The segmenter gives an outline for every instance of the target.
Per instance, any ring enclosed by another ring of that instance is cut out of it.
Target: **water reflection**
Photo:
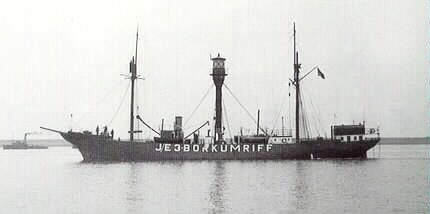
[[[182,194],[182,192],[187,193],[184,181],[186,180],[182,176],[187,175],[183,167],[187,163],[183,162],[171,162],[156,161],[152,162],[125,163],[128,174],[124,178],[124,194],[122,201],[125,201],[124,209],[125,213],[142,213],[143,209],[147,213],[158,213],[162,209],[168,209],[164,211],[169,211],[169,206],[163,207],[158,207],[166,203],[172,206],[171,209],[177,209],[177,211],[182,209],[181,204],[177,204],[179,200],[174,197],[169,197],[172,195]],[[187,198],[185,195],[181,197]],[[174,201],[169,201],[173,199]]]
[[[9,194],[0,194],[0,213],[42,213],[53,214],[59,213],[72,214],[85,212],[90,213],[224,213],[244,214],[251,213],[389,213],[397,212],[412,213],[428,213],[427,198],[428,181],[426,182],[429,160],[428,155],[429,145],[407,145],[401,146],[383,145],[381,159],[355,160],[271,161],[201,161],[122,163],[81,163],[81,157],[76,151],[69,148],[55,148],[44,151],[0,152],[0,164],[2,178],[0,189]],[[54,197],[63,199],[52,203]]]
[[[138,173],[139,167],[134,163],[130,163],[132,164],[128,164],[129,172],[126,182],[126,189],[127,189],[125,194],[126,200],[127,213],[138,213],[139,208],[138,207],[138,202],[143,200],[143,198],[141,194],[142,190],[140,190],[138,186],[139,178]]]
[[[292,202],[294,207],[293,211],[294,210],[301,210],[306,211],[309,206],[309,184],[308,180],[309,174],[308,170],[310,169],[309,165],[312,164],[310,161],[295,161],[295,170],[296,176],[293,177],[294,182],[292,185],[294,186],[292,194],[293,198]]]
[[[225,171],[225,166],[223,161],[217,161],[216,160],[215,165],[213,172],[212,178],[209,189],[209,201],[211,206],[209,209],[209,213],[225,213],[224,191],[227,186],[226,184]]]

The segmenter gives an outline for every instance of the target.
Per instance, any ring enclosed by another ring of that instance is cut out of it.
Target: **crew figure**
[[[97,124],[96,130],[96,134],[99,135],[99,126]]]
[[[111,133],[111,137],[113,140],[114,136],[114,130],[112,128]]]
[[[103,135],[106,136],[108,135],[108,130],[107,126],[104,126],[104,128]]]

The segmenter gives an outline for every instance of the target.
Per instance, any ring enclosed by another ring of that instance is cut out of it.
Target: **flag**
[[[323,79],[325,79],[325,77],[324,73],[321,72],[319,68],[317,68],[318,76],[319,76]]]

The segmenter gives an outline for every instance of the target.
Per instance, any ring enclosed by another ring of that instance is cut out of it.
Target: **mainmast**
[[[130,138],[131,143],[134,139],[134,132],[135,134],[134,127],[134,94],[135,86],[134,88],[135,82],[135,81],[137,78],[137,58],[138,38],[138,30],[136,33],[135,53],[135,55],[130,62],[130,68],[131,78],[130,76],[131,84],[131,93],[130,112],[130,132],[129,130]]]
[[[294,71],[294,80],[296,92],[296,115],[295,119],[296,129],[296,142],[299,142],[300,140],[299,127],[299,122],[300,102],[300,80],[299,75],[300,69],[300,65],[298,62],[298,53],[296,50],[296,36],[295,23],[293,23],[293,28],[294,48],[294,67],[293,65]]]

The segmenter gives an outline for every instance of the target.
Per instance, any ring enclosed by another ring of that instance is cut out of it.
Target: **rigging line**
[[[310,122],[314,122],[315,124],[314,126],[310,126],[309,128],[311,131],[313,127],[318,136],[320,133],[316,118],[317,118],[315,114],[315,106],[313,104],[312,100],[313,98],[309,92],[309,95],[306,91],[307,94],[305,95],[308,95],[306,101],[305,99],[306,104],[310,104],[309,111],[310,109],[310,114],[309,112],[310,118],[308,118],[314,120]]]
[[[327,136],[327,134],[323,126],[322,125],[321,120],[321,116],[320,111],[317,105],[314,105],[312,99],[310,101],[312,106],[314,109],[314,114],[316,119],[315,119],[319,127],[319,129],[322,133],[323,134],[326,136]],[[318,134],[320,134],[319,131]]]
[[[319,130],[316,130],[314,126],[312,126],[313,119],[312,112],[308,112],[310,113],[307,113],[307,117],[306,118],[308,126],[309,133],[309,137],[310,137],[314,136],[314,132],[320,133],[317,131]],[[304,104],[307,106],[308,106],[308,104]]]
[[[325,136],[326,138],[327,136],[327,132],[323,125],[321,121],[322,116],[321,113],[320,108],[318,106],[316,107],[317,115],[319,117],[317,117],[319,125],[321,129]]]
[[[301,110],[300,109],[299,119],[301,122],[301,128],[299,123],[299,127],[302,131],[302,133],[300,133],[305,139],[306,135],[306,132],[307,134],[306,127],[307,127],[305,123],[304,116],[305,118],[304,109],[302,103],[302,101],[300,97],[299,100],[299,107]]]
[[[190,115],[186,121],[185,120],[184,125],[185,127],[190,120],[194,114],[200,106],[209,93],[210,91],[214,86],[214,84],[212,84],[201,99],[197,106],[195,107]]]
[[[306,126],[307,126],[305,130],[307,130],[308,133],[307,134],[309,139],[309,135],[311,135],[312,129],[311,125],[310,124],[310,119],[312,119],[312,112],[311,110],[309,114],[307,111],[309,109],[307,105],[307,99],[304,98],[308,96],[303,96],[304,89],[303,91],[302,89],[301,99],[303,107],[304,120],[306,121]]]
[[[250,113],[240,102],[238,99],[228,87],[224,82],[224,85],[229,93],[230,93],[239,105],[247,112],[248,116],[252,119],[255,124],[257,124],[257,122]],[[266,135],[269,135],[266,130],[265,130],[262,128],[261,127],[265,127],[261,125],[261,121],[260,123],[260,130]]]
[[[135,93],[136,113],[135,115],[139,115],[141,114],[141,110],[142,104],[141,106],[140,101],[139,97],[141,96],[144,96],[144,93],[140,93],[139,87],[141,87],[139,83],[139,81],[135,81]],[[141,124],[136,120],[134,120],[135,124],[135,125],[137,128],[137,130],[141,130],[140,127]],[[141,132],[136,133],[138,139],[143,139],[143,131]],[[143,84],[142,81],[141,83]]]
[[[228,130],[230,138],[232,138],[231,130],[230,128],[229,121],[226,108],[225,105],[225,103],[223,99],[222,101],[224,113],[226,120],[225,119]]]
[[[123,94],[121,100],[120,104],[117,109],[115,113],[111,119],[108,124],[109,127],[111,124],[115,119],[121,108],[122,104],[123,104],[126,97],[128,91],[130,87],[130,82],[129,82],[126,89]]]
[[[288,103],[289,107],[288,117],[289,123],[289,129],[293,130],[292,129],[292,113],[291,98],[291,86],[289,82],[288,91],[288,99],[289,105]]]
[[[312,122],[316,125],[310,127],[311,129],[314,128],[317,135],[320,136],[320,128],[317,122],[318,122],[316,118],[317,118],[318,114],[317,116],[316,113],[315,108],[313,104],[311,95],[309,93],[308,100],[307,98],[306,102],[311,105],[310,106],[309,108],[310,110],[310,119],[314,120],[310,122]]]
[[[307,123],[308,137],[309,139],[313,134],[313,132],[311,124],[312,120],[311,122],[312,116],[312,112],[308,113],[309,108],[303,113],[306,113],[306,117],[305,118]],[[306,108],[308,107],[307,102],[307,100],[305,100],[303,106],[304,104],[304,109],[306,106]]]
[[[303,101],[303,96],[304,95],[300,94],[300,104],[302,111],[301,110],[302,118],[301,117],[303,124],[304,135],[305,134],[308,139],[310,135],[309,125],[309,122],[307,116],[305,105]]]
[[[250,112],[242,105],[238,99],[232,92],[226,84],[224,82],[224,85],[229,93],[230,93],[239,105],[245,110],[248,115],[253,121],[256,125],[257,124],[257,120],[256,122],[255,117],[254,119],[251,113],[250,115]]]
[[[305,135],[309,140],[310,135],[310,131],[307,117],[306,115],[303,115],[303,118],[302,118],[304,126]],[[306,114],[304,111],[303,114]]]
[[[140,111],[139,101],[138,84],[139,86],[138,81],[135,81],[135,105],[136,103],[135,111],[135,115],[140,115],[139,112],[140,114],[139,109]],[[136,120],[134,120],[134,124],[138,131],[139,129],[140,131],[140,123]],[[141,139],[141,135],[140,134],[142,133],[136,133],[137,135],[137,139]],[[135,62],[136,64],[136,68],[137,66],[137,62]]]
[[[192,124],[188,126],[184,127],[183,126],[183,130],[188,130],[192,129],[201,125],[201,123],[194,123],[196,124]],[[164,125],[165,127],[167,126],[165,125]]]
[[[320,128],[317,120],[318,116],[315,110],[316,109],[314,105],[313,104],[311,96],[309,96],[309,98],[305,101],[309,104],[306,105],[310,104],[310,108],[309,106],[310,112],[310,116],[309,121],[313,123],[311,124],[316,124],[313,126],[310,125],[310,129],[312,130],[312,128],[313,128],[317,135],[320,136],[321,136],[320,129],[321,131],[321,126]]]
[[[312,135],[312,131],[313,127],[315,130],[314,130],[319,136],[319,131],[315,125],[315,127],[310,125],[311,123],[309,122],[316,122],[313,112],[312,106],[313,108],[312,102],[308,101],[311,100],[311,96],[310,95],[305,97],[307,98],[305,99],[304,100],[304,106],[305,104],[307,108],[308,106],[307,110],[309,110],[309,113],[308,113],[306,118],[308,123],[309,134]],[[308,105],[310,102],[311,106],[309,108]],[[307,93],[306,91],[306,95],[308,95]],[[302,91],[305,92],[305,90]]]
[[[281,103],[278,114],[276,116],[273,121],[273,126],[272,130],[274,130],[276,126],[276,124],[279,120],[281,113],[282,112],[285,100],[285,98],[284,100],[285,95],[283,92],[282,94],[283,90],[281,93]]]
[[[183,126],[182,128],[183,130],[187,130],[198,126],[200,124],[194,124],[187,126]]]
[[[320,127],[316,127],[314,128],[319,128],[324,135],[327,136],[327,133],[322,124],[321,119],[320,108],[319,110],[318,106],[313,104],[313,98],[309,93],[309,100],[313,109],[314,113],[314,119],[317,124]],[[320,130],[317,130],[318,134],[320,134],[319,131]],[[316,106],[318,107],[315,107]]]
[[[97,100],[96,104],[91,106],[89,110],[90,111],[85,112],[82,116],[75,121],[75,124],[79,124],[84,118],[88,118],[88,115],[94,115],[91,113],[93,113],[96,107],[97,107],[110,96],[112,95],[112,92],[116,91],[116,90],[118,86],[117,84],[113,84],[115,81],[116,83],[116,78],[109,83],[110,86],[112,83],[112,88],[111,86],[110,89],[102,98],[104,99]]]

